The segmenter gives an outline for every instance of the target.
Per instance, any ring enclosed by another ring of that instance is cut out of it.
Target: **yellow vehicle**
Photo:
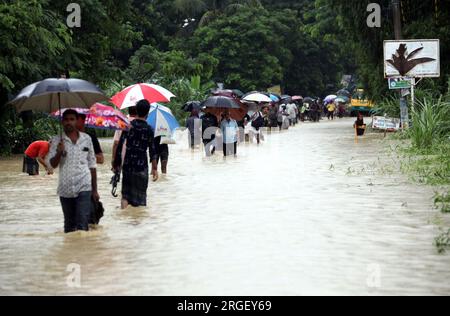
[[[352,115],[356,115],[358,112],[367,113],[371,113],[373,109],[374,105],[372,101],[371,101],[366,98],[364,89],[357,89],[353,94],[351,100],[351,102],[350,111]]]

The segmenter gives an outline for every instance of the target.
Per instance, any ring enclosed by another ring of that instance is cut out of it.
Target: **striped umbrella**
[[[151,103],[159,102],[166,103],[170,102],[171,97],[172,98],[176,96],[166,89],[160,86],[154,84],[140,83],[128,87],[123,90],[112,97],[111,100],[118,108],[123,109],[130,107],[135,106],[138,101],[145,99]]]

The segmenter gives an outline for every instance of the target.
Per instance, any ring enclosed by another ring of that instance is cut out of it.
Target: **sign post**
[[[391,77],[393,78],[388,78],[389,89],[393,90],[398,89],[409,89],[411,88],[412,78],[406,77]]]
[[[389,89],[406,89],[410,90],[411,96],[411,109],[414,110],[415,98],[415,92],[416,78],[431,77],[440,77],[440,43],[439,39],[414,40],[398,40],[384,42],[384,73],[389,82]],[[400,102],[402,128],[406,128],[409,124],[408,108],[405,96],[407,95],[406,91],[402,90]]]

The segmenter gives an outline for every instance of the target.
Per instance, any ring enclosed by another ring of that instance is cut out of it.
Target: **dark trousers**
[[[328,111],[328,119],[334,120],[334,111]]]
[[[23,166],[23,171],[24,173],[28,173],[31,176],[35,175],[39,175],[39,164],[37,160],[37,159],[32,158],[27,156],[28,155],[24,155]]]
[[[89,223],[90,217],[92,210],[92,203],[91,201],[92,195],[91,191],[88,192],[83,192],[79,193],[78,197],[74,198],[66,198],[60,197],[60,200],[62,207],[64,215],[64,229],[65,233],[73,232],[78,230],[89,231]]]
[[[223,148],[224,156],[236,155],[237,153],[237,142],[233,143],[231,143],[229,144],[223,143]]]

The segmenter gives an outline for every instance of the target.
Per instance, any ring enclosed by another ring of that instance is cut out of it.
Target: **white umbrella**
[[[268,96],[264,94],[257,92],[253,93],[248,94],[242,98],[243,101],[254,102],[271,103],[272,101],[272,99]]]

